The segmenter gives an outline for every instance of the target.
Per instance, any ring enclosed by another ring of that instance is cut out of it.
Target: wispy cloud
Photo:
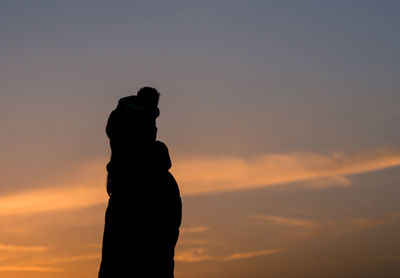
[[[202,238],[198,239],[189,238],[185,237],[181,237],[179,240],[179,246],[220,246],[224,244],[224,242],[222,241],[206,239]]]
[[[378,150],[350,155],[334,153],[326,156],[318,154],[301,152],[288,154],[264,154],[249,158],[231,157],[215,157],[193,158],[178,160],[174,166],[174,172],[180,182],[183,194],[192,194],[216,192],[270,186],[294,182],[309,180],[326,178],[335,179],[337,185],[348,185],[349,181],[342,177],[350,175],[373,171],[400,165],[400,150]]]
[[[11,261],[18,262],[18,264],[7,265],[7,263],[3,264],[0,268],[0,272],[63,272],[64,269],[56,266],[73,262],[81,262],[85,261],[94,260],[99,261],[101,256],[99,252],[94,254],[86,254],[74,256],[64,257],[59,257],[55,254],[49,254],[41,256],[19,257],[11,257]],[[7,248],[6,251],[21,251],[25,252],[36,251],[34,247],[15,246],[15,248]],[[46,250],[38,249],[38,251],[44,251]]]
[[[47,267],[28,266],[0,266],[0,272],[61,272],[62,270],[57,268]]]
[[[178,251],[175,256],[175,260],[187,263],[199,262],[208,260],[225,261],[229,261],[243,259],[248,259],[259,256],[277,254],[286,252],[285,248],[270,249],[266,249],[247,252],[241,252],[224,255],[210,255],[209,249],[203,248],[191,248],[187,249]]]
[[[177,261],[189,263],[203,261],[212,259],[212,257],[208,255],[206,255],[207,251],[207,249],[201,248],[192,248],[190,249],[180,250],[176,252],[175,256],[175,260]]]
[[[105,195],[103,190],[99,190],[98,186],[88,185],[82,185],[78,186],[67,186],[51,188],[45,188],[7,195],[0,198],[0,215],[24,214],[37,213],[51,211],[64,210],[81,208],[99,204],[100,203],[105,203]]]
[[[400,215],[396,214],[391,214],[389,215],[384,215],[380,217],[356,217],[340,219],[331,219],[316,221],[287,217],[267,215],[254,215],[249,217],[255,219],[282,226],[298,227],[309,231],[308,235],[311,236],[319,235],[324,236],[332,236],[374,228],[398,221]],[[302,233],[303,237],[306,234]],[[297,231],[291,230],[295,233]]]
[[[104,168],[105,162],[97,162],[82,166],[82,170],[77,173],[75,178],[67,184],[24,191],[0,196],[0,215],[28,214],[35,213],[82,208],[99,204],[106,203],[105,182],[105,173]]]
[[[187,234],[202,233],[211,229],[210,228],[209,226],[194,226],[192,227],[182,227],[180,230],[181,233],[183,234]]]
[[[231,157],[214,157],[182,159],[177,159],[173,168],[176,177],[179,182],[182,194],[186,195],[238,190],[278,185],[301,181],[315,181],[309,183],[310,187],[331,186],[335,185],[348,186],[351,182],[345,177],[349,175],[363,173],[400,165],[400,150],[380,150],[350,155],[340,154],[324,155],[302,152],[287,154],[264,154],[249,158]],[[63,185],[47,187],[0,196],[0,215],[26,214],[62,210],[76,209],[106,203],[105,182],[105,167],[106,161],[100,160],[84,166],[77,174],[75,178]]]
[[[87,254],[75,256],[66,257],[52,258],[47,258],[44,260],[42,260],[42,263],[48,265],[54,265],[72,262],[82,261],[93,260],[100,260],[101,256],[100,253],[95,253],[93,254]]]
[[[248,259],[254,257],[265,255],[268,255],[282,253],[286,252],[286,249],[281,248],[279,249],[269,249],[254,251],[250,252],[236,253],[229,255],[223,258],[224,261],[228,261],[242,259]]]
[[[32,246],[20,245],[4,244],[0,244],[0,251],[17,252],[42,252],[48,250],[48,248],[44,246]]]
[[[330,221],[322,222],[319,231],[322,233],[329,235],[337,235],[359,231],[369,229],[371,229],[391,223],[398,220],[399,216],[384,216],[379,218],[377,217],[374,218],[370,217],[359,217],[346,219],[335,221]]]
[[[294,218],[266,215],[253,215],[255,216],[251,216],[251,218],[259,219],[278,224],[279,225],[292,226],[301,227],[314,228],[319,226],[319,224],[313,221],[306,220]]]

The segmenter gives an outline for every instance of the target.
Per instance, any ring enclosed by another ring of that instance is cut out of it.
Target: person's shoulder
[[[169,153],[167,146],[163,142],[159,141],[155,141],[154,143],[156,154],[161,165],[163,165],[163,168],[170,169],[172,165]]]

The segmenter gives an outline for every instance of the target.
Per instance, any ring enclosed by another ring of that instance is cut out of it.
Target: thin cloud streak
[[[98,161],[83,166],[74,179],[68,183],[55,187],[42,187],[38,189],[28,190],[11,194],[0,196],[0,216],[14,215],[19,214],[28,214],[48,212],[61,211],[73,209],[78,209],[100,204],[105,204],[107,200],[105,185],[105,178],[104,161]]]
[[[209,250],[204,248],[189,248],[191,249],[180,250],[175,256],[175,260],[180,262],[191,263],[209,260],[222,261],[230,261],[244,259],[250,259],[254,257],[266,255],[270,255],[275,254],[284,253],[287,251],[285,248],[269,249],[260,250],[248,252],[242,252],[234,253],[226,255],[208,255]]]
[[[17,252],[43,252],[48,250],[48,248],[44,246],[28,246],[20,245],[4,244],[0,244],[0,251]]]
[[[28,214],[52,211],[52,212],[62,210],[77,209],[95,205],[106,202],[105,197],[104,190],[99,190],[98,186],[89,185],[87,186],[82,185],[80,186],[67,186],[51,188],[45,188],[7,195],[0,198],[0,215]]]
[[[182,237],[182,239],[180,239],[179,246],[220,246],[224,244],[224,242],[222,241],[211,240],[202,238],[198,239],[197,239]]]
[[[327,156],[311,153],[275,154],[265,154],[249,158],[229,157],[209,157],[205,158],[177,159],[177,163],[172,167],[181,189],[182,195],[202,194],[249,189],[269,186],[273,186],[302,181],[310,181],[310,188],[332,186],[350,186],[350,181],[345,176],[379,170],[400,165],[400,150],[381,150],[353,155],[335,154]],[[47,187],[0,196],[0,216],[49,212],[83,208],[95,205],[106,204],[107,198],[105,187],[105,161],[99,160],[84,166],[72,181],[66,184],[55,187]],[[329,180],[329,182],[314,182],[322,179]]]
[[[60,269],[48,267],[44,267],[28,266],[0,266],[0,272],[61,272],[62,270]]]
[[[241,259],[247,259],[259,256],[265,255],[269,255],[282,253],[286,252],[286,249],[282,248],[278,249],[269,249],[256,251],[240,253],[235,253],[223,258],[224,261],[229,261]]]
[[[80,262],[93,260],[100,261],[100,256],[99,252],[94,254],[87,254],[75,256],[67,257],[61,257],[57,258],[57,255],[35,256],[31,257],[28,259],[23,259],[24,264],[23,266],[13,265],[6,265],[0,266],[0,272],[63,272],[63,268],[53,267],[55,265],[60,265],[73,262]],[[19,258],[14,260],[19,261]],[[25,265],[28,264],[28,266]]]
[[[72,262],[82,261],[91,260],[101,260],[100,255],[99,253],[95,253],[93,254],[88,254],[76,256],[66,257],[55,258],[55,259],[50,258],[46,258],[46,260],[43,260],[42,264],[50,265],[54,265]],[[39,264],[41,263],[36,263]]]
[[[206,255],[207,251],[207,249],[203,248],[190,248],[192,249],[187,249],[179,251],[176,252],[175,256],[175,260],[178,261],[188,263],[198,262],[212,259],[212,257],[208,255]]]
[[[183,194],[189,195],[248,189],[260,187],[273,186],[295,182],[328,178],[332,181],[321,186],[347,186],[351,183],[344,176],[379,170],[400,165],[400,150],[379,150],[354,155],[334,154],[327,156],[311,153],[275,154],[268,154],[258,155],[247,159],[238,157],[217,157],[195,158],[178,160],[173,169],[175,175],[180,183]],[[317,183],[312,183],[311,188],[315,188]]]
[[[379,217],[357,217],[334,220],[329,220],[313,221],[295,218],[277,216],[267,215],[252,215],[250,218],[256,219],[281,226],[298,227],[309,231],[311,236],[321,235],[322,236],[335,236],[347,233],[355,232],[357,231],[371,229],[398,221],[400,217],[400,214],[394,213],[395,214],[390,214]],[[297,232],[292,229],[292,231]]]
[[[201,233],[205,232],[211,229],[210,228],[209,226],[194,226],[192,227],[184,227],[180,229],[180,232],[184,234],[188,234]]]
[[[302,227],[313,228],[318,227],[318,223],[317,223],[313,221],[305,220],[301,219],[284,217],[267,215],[255,215],[251,217],[251,218],[264,220],[281,225],[288,226]]]

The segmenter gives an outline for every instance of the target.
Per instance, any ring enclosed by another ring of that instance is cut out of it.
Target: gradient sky
[[[176,278],[265,278],[344,278],[399,278],[400,248],[400,130],[397,125],[400,120],[400,1],[234,1],[4,1],[0,3],[0,230],[0,276],[6,278],[97,277],[106,203],[105,168],[110,152],[104,129],[108,117],[120,97],[135,93],[141,86],[155,86],[161,93],[158,138],[168,145],[173,163],[172,170],[181,188],[184,213],[181,235],[176,251]]]

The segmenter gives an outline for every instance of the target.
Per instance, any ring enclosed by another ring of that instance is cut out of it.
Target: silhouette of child
[[[99,273],[99,278],[136,277],[172,278],[174,269],[174,250],[179,234],[179,228],[181,223],[182,205],[178,186],[174,178],[170,173],[171,162],[166,145],[156,140],[157,129],[156,120],[160,113],[158,107],[159,93],[155,88],[145,87],[138,91],[137,96],[129,96],[120,99],[116,109],[111,113],[107,123],[106,132],[110,140],[111,152],[111,158],[107,166],[108,175],[107,180],[107,191],[110,196],[105,218],[105,225],[103,238],[102,257]]]

